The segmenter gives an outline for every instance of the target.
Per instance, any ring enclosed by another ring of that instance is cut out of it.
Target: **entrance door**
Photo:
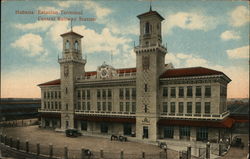
[[[127,123],[123,125],[123,129],[124,133],[123,131],[124,135],[131,135],[132,129],[132,125]]]
[[[143,126],[143,138],[148,138],[148,127],[147,126]]]

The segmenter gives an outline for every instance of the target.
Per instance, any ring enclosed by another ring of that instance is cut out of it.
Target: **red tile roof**
[[[227,117],[227,118],[221,121],[210,121],[194,120],[181,120],[165,119],[160,119],[158,122],[159,125],[173,125],[186,126],[203,127],[208,127],[225,128],[231,128],[233,125],[235,121],[231,118]]]
[[[60,79],[56,79],[56,80],[51,81],[40,84],[37,86],[41,86],[54,85],[60,85],[61,81]]]
[[[137,16],[139,18],[141,18],[143,16],[153,15],[157,15],[162,19],[160,20],[164,20],[164,19],[157,11],[153,11],[151,10],[149,11],[144,13]]]
[[[199,76],[214,75],[224,75],[224,73],[219,71],[214,70],[202,67],[194,67],[190,68],[186,68],[170,69],[166,70],[160,77],[160,78],[164,78],[179,77],[195,76]]]
[[[187,68],[171,69],[166,70],[160,77],[161,78],[165,78],[180,77],[197,76],[215,75],[224,75],[227,77],[223,72],[218,71],[206,68],[200,67],[195,67],[191,68]],[[117,69],[117,73],[119,74],[130,73],[134,73],[136,72],[136,68],[124,68],[120,69]],[[58,80],[55,80],[40,84],[38,86],[56,85],[60,85],[60,79],[56,79]],[[90,72],[85,72],[85,76],[93,76],[97,75],[97,73],[96,71],[92,71]],[[168,64],[164,65],[167,66],[167,65]]]
[[[79,34],[72,31],[68,31],[70,32],[67,32],[63,34],[59,35],[61,36],[62,36],[62,37],[67,35],[70,34],[76,35],[82,38],[83,36]]]

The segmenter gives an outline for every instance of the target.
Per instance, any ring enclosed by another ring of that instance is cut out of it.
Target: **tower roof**
[[[69,35],[75,35],[80,37],[81,39],[83,36],[79,34],[72,31],[72,30],[70,31],[60,35],[61,36],[63,37]]]
[[[153,11],[150,9],[149,11],[144,13],[137,16],[139,19],[143,17],[154,15],[158,16],[161,20],[165,20],[164,19],[157,11]]]

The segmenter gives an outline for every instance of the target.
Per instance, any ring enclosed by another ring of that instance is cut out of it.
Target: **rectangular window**
[[[201,102],[196,102],[196,113],[199,114],[201,113]]]
[[[126,99],[129,99],[130,97],[130,90],[131,89],[127,88],[125,90],[125,95]]]
[[[57,92],[55,92],[55,98],[57,98]]]
[[[211,86],[205,86],[205,97],[211,97]]]
[[[87,90],[87,98],[89,101],[90,97],[90,90]]]
[[[129,112],[130,111],[129,106],[130,108],[130,103],[128,102],[126,102],[126,112]]]
[[[106,111],[106,102],[103,102],[102,105],[102,110],[105,111]]]
[[[171,102],[171,113],[175,113],[175,102]]]
[[[54,102],[51,102],[51,109],[54,109]]]
[[[164,127],[164,131],[163,129],[164,133],[164,138],[173,138],[174,132],[174,127],[172,126],[168,126]]]
[[[82,90],[82,99],[85,99],[86,97],[86,95],[85,90]]]
[[[59,103],[55,102],[55,107],[56,111],[58,108],[58,104]]]
[[[195,92],[196,96],[197,97],[201,97],[201,86],[196,86],[196,94]]]
[[[55,98],[53,96],[53,92],[51,92],[51,99]]]
[[[147,92],[148,90],[148,85],[146,84],[144,84],[144,91]]]
[[[132,98],[135,99],[136,99],[136,88],[132,88]]]
[[[175,87],[171,87],[171,97],[174,98],[176,97],[176,88]]]
[[[105,99],[106,99],[106,90],[104,90],[106,89],[102,90],[102,98]]]
[[[108,111],[112,111],[112,103],[110,102],[108,102]]]
[[[61,92],[57,92],[59,93],[59,98],[61,98]]]
[[[44,109],[46,109],[46,102],[44,102]]]
[[[78,105],[77,110],[81,110],[81,104],[82,103],[78,102],[77,107]]]
[[[61,102],[59,102],[59,110],[61,110]]]
[[[108,98],[111,99],[112,97],[112,93],[111,89],[108,89]]]
[[[136,102],[132,102],[132,112],[135,113],[136,111]]]
[[[192,102],[187,102],[187,113],[190,113],[191,115],[192,111]]]
[[[163,97],[168,97],[168,88],[167,87],[163,87]]]
[[[183,87],[179,87],[179,91],[178,95],[179,93],[179,98],[183,98],[184,96],[184,88]]]
[[[168,102],[163,102],[163,112],[168,112]]]
[[[87,127],[88,127],[87,121],[81,121],[81,130],[86,131],[87,131]]]
[[[120,112],[123,112],[123,102],[120,102]]]
[[[187,97],[192,97],[193,95],[192,86],[188,86],[187,89]]]
[[[48,102],[48,109],[50,109],[50,102]]]
[[[196,137],[197,141],[207,141],[208,139],[208,128],[204,127],[197,127],[196,132]]]
[[[190,127],[186,126],[182,127],[180,127],[180,139],[184,139],[189,140],[190,138]]]
[[[90,111],[91,107],[90,109],[91,105],[90,107],[90,102],[87,102],[87,110]]]
[[[100,111],[101,111],[101,103],[99,102],[97,102],[97,110]]]
[[[99,89],[97,91],[97,98],[100,99],[101,95],[101,93]]]
[[[78,99],[81,98],[81,93],[79,89],[77,92],[77,95]]]
[[[46,97],[46,92],[44,92],[44,100]]]
[[[49,99],[50,97],[50,92],[47,93],[48,97]]]
[[[184,106],[183,107],[184,103],[182,102],[180,102],[178,103],[179,107],[179,113],[181,113],[181,115],[184,111],[184,108],[183,110]]]
[[[86,103],[84,102],[82,102],[82,110],[84,110],[85,112],[86,108]]]
[[[205,113],[208,114],[209,114],[211,109],[210,102],[205,102]]]
[[[120,99],[123,99],[124,97],[124,93],[123,88],[120,88],[119,91],[119,95]]]

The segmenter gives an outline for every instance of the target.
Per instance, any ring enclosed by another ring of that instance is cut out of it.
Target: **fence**
[[[11,154],[9,153],[17,154],[18,157],[24,158],[33,158],[42,159],[46,158],[51,159],[102,159],[167,159],[167,153],[172,150],[167,149],[158,153],[152,154],[153,153],[149,154],[147,152],[143,152],[135,154],[129,154],[122,150],[119,152],[107,152],[102,150],[98,151],[91,151],[87,149],[81,148],[79,150],[71,149],[66,146],[61,147],[52,145],[53,144],[44,145],[37,143],[35,144],[28,141],[22,141],[18,139],[14,139],[5,135],[0,134],[0,148],[2,151],[3,155],[6,154]],[[16,157],[14,156],[9,156],[12,157]]]

